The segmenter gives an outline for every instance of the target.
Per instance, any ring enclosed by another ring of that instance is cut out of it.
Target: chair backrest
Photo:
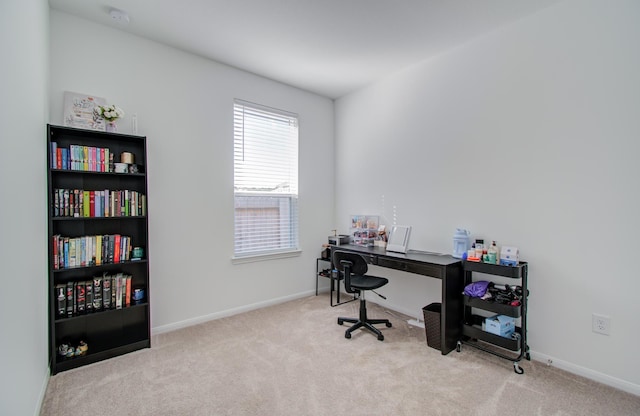
[[[359,291],[357,290],[353,290],[351,286],[351,280],[350,282],[351,275],[365,275],[368,270],[368,266],[364,258],[360,254],[341,251],[334,251],[332,257],[334,266],[339,272],[344,272],[345,284],[345,288],[348,293],[354,293]],[[348,270],[345,273],[345,265]]]

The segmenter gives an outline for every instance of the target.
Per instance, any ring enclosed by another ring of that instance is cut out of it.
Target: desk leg
[[[461,264],[450,266],[446,268],[445,275],[442,281],[441,335],[441,352],[443,356],[456,348],[456,345],[462,334],[463,305],[462,298],[462,292],[464,288],[464,278]]]

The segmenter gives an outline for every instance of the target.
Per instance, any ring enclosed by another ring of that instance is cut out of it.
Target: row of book
[[[146,215],[147,205],[145,195],[137,191],[129,190],[93,190],[71,189],[55,188],[53,195],[53,217],[109,217],[132,216],[142,216]]]
[[[69,148],[58,147],[57,142],[51,142],[51,168],[55,169],[85,171],[98,172],[114,172],[114,155],[109,148],[104,148],[80,145],[70,145]]]
[[[59,318],[71,317],[104,310],[115,309],[122,309],[143,300],[133,300],[132,276],[127,274],[121,273],[113,274],[109,275],[105,273],[101,276],[84,281],[72,281],[65,283],[60,283],[55,286],[56,312],[56,317]]]
[[[132,248],[131,237],[118,234],[106,235],[91,235],[79,237],[69,237],[58,235],[53,235],[53,265],[54,269],[63,269],[75,267],[83,267],[94,266],[104,264],[119,263],[131,260],[131,254]]]

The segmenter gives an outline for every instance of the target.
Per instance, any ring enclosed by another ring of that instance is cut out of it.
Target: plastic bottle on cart
[[[490,262],[494,264],[499,264],[499,253],[497,245],[494,239],[488,250],[489,258],[490,258]]]
[[[464,253],[469,249],[470,241],[469,237],[470,235],[469,231],[462,229],[457,229],[453,237],[453,251],[452,256],[456,258],[462,258]]]

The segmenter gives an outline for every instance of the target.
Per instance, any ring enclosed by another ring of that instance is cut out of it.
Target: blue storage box
[[[515,331],[515,318],[503,315],[496,315],[494,316],[485,318],[484,327],[483,329],[487,332],[495,334],[503,337],[510,338]]]

